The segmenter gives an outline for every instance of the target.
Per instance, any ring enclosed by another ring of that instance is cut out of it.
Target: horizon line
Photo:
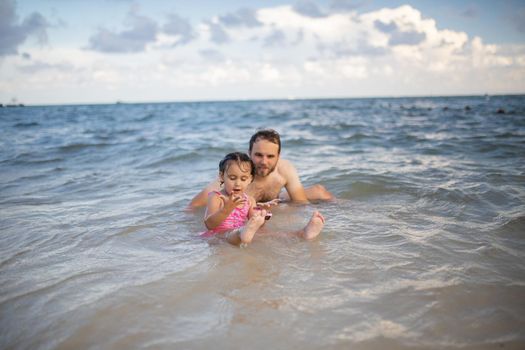
[[[32,103],[26,104],[19,101],[15,103],[0,103],[1,108],[39,107],[66,106],[80,106],[103,105],[128,105],[151,104],[203,103],[221,103],[244,102],[289,101],[326,100],[377,99],[392,99],[415,98],[437,98],[460,97],[491,97],[514,96],[525,96],[525,92],[520,93],[498,93],[494,94],[484,93],[443,95],[439,94],[433,95],[406,95],[376,96],[330,97],[284,97],[262,98],[230,99],[193,99],[165,101],[127,101],[118,99],[113,102],[73,102],[42,104],[37,103],[33,104]]]

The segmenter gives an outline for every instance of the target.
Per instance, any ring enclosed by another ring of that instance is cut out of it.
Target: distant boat
[[[11,103],[6,104],[5,107],[24,107],[24,104],[20,103],[19,104],[17,98],[12,98],[11,101]]]

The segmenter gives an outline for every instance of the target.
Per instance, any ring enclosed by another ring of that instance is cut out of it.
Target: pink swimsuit
[[[248,214],[250,207],[250,202],[248,197],[244,192],[243,196],[246,201],[242,208],[235,208],[223,222],[218,226],[211,230],[204,232],[201,236],[205,237],[209,237],[217,234],[236,229],[244,226],[248,218]],[[217,191],[213,191],[208,194],[208,196],[215,194],[221,196],[220,192]]]

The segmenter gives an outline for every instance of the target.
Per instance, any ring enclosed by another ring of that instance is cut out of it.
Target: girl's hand
[[[232,193],[228,197],[224,196],[223,195],[224,201],[224,207],[229,211],[233,211],[237,206],[245,204],[246,200],[243,196]]]
[[[280,202],[281,200],[277,198],[267,202],[258,202],[256,203],[258,208],[269,210],[273,206],[277,206]]]

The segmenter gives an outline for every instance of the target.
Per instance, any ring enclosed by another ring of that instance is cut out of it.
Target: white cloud
[[[232,98],[254,97],[253,92],[268,91],[262,98],[269,97],[275,91],[282,93],[288,89],[296,96],[317,96],[435,94],[525,92],[525,47],[516,45],[499,46],[485,43],[479,37],[469,38],[467,33],[440,28],[434,19],[426,18],[416,9],[408,5],[360,14],[354,11],[318,15],[305,1],[300,11],[290,5],[252,10],[245,9],[206,20],[193,26],[185,19],[172,14],[162,29],[157,31],[154,20],[134,14],[129,28],[140,47],[135,53],[115,55],[83,50],[39,48],[28,49],[26,58],[14,56],[4,60],[0,68],[0,97],[16,90],[20,100],[28,89],[33,93],[32,99],[39,103],[37,92],[70,85],[73,92],[78,85],[110,91],[105,97],[109,100],[121,97],[122,90],[128,94],[126,99],[158,100],[166,97],[175,100],[188,97],[183,91],[185,87],[196,93],[194,99],[209,99],[218,96]],[[140,28],[146,29],[146,37],[140,33]]]

